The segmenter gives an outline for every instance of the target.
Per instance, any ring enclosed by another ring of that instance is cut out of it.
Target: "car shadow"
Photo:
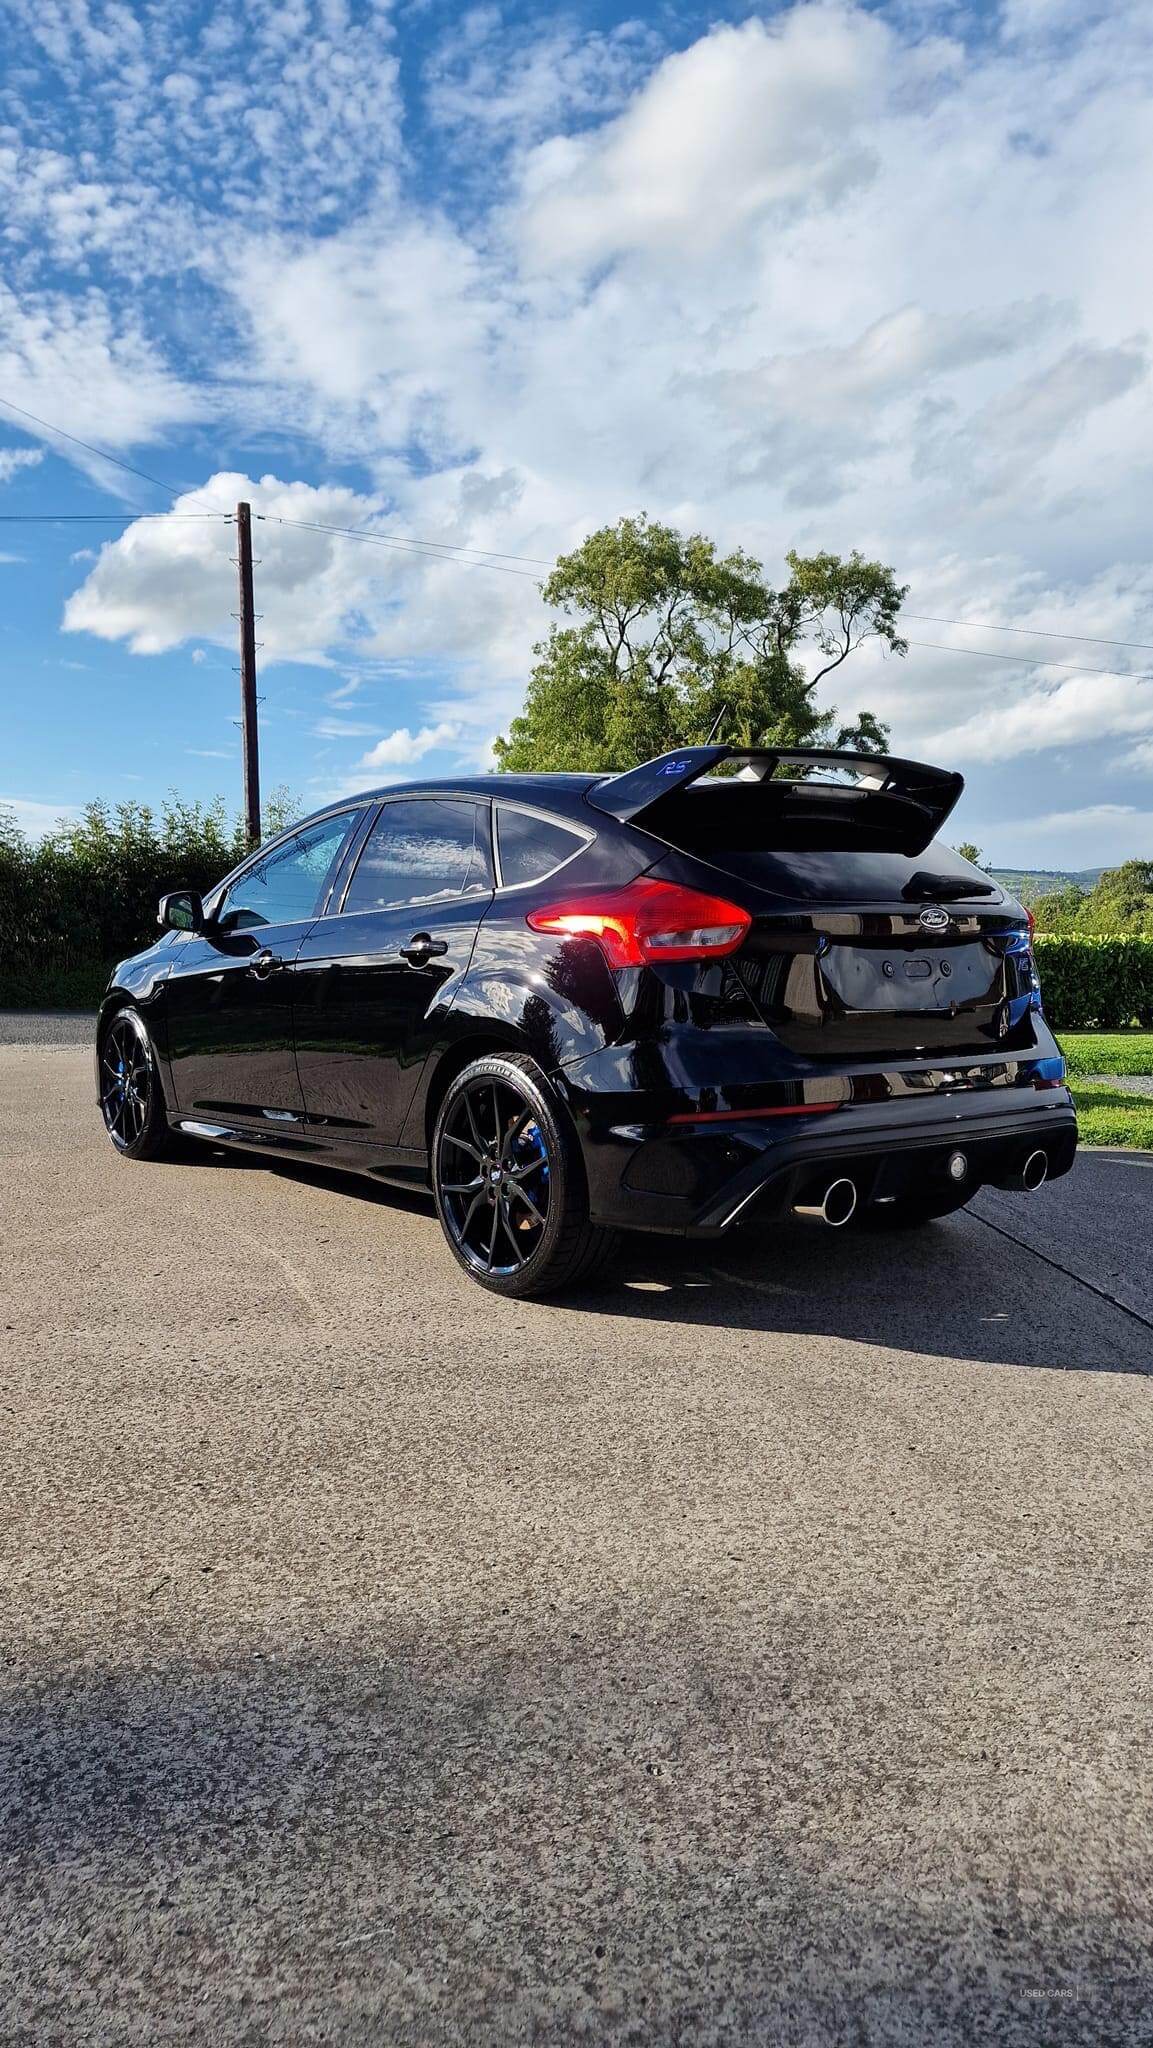
[[[755,1218],[718,1240],[690,1240],[637,1233],[622,1236],[618,1250],[591,1282],[543,1304],[554,1313],[809,1337],[837,1337],[880,1348],[969,1362],[1070,1371],[1153,1373],[1153,1333],[1147,1323],[1005,1236],[974,1211],[967,1211],[921,1229],[888,1233],[830,1228],[791,1217],[765,1222]],[[440,1236],[430,1195],[296,1160],[195,1146],[200,1165],[263,1171],[327,1189],[351,1201],[427,1218],[435,1241]],[[429,1254],[449,1259],[448,1251],[433,1240]]]

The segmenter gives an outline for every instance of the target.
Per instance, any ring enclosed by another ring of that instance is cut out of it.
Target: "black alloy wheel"
[[[575,1140],[537,1067],[523,1055],[493,1055],[477,1060],[452,1081],[438,1115],[433,1146],[433,1187],[440,1221],[454,1255],[470,1276],[494,1291],[516,1296],[550,1292],[579,1280],[611,1247],[611,1234],[589,1222],[584,1181]]]
[[[145,1025],[137,1012],[127,1007],[116,1014],[102,1039],[99,1060],[100,1107],[109,1137],[120,1154],[133,1159],[154,1158],[170,1148],[164,1100],[152,1046]]]

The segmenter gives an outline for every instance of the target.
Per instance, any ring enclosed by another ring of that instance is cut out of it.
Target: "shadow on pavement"
[[[670,1324],[842,1338],[873,1346],[960,1361],[1063,1370],[1153,1373],[1153,1331],[1139,1316],[1113,1305],[986,1224],[978,1213],[966,1212],[919,1230],[888,1234],[828,1228],[790,1218],[769,1225],[751,1221],[714,1242],[625,1234],[616,1256],[594,1284],[562,1296],[552,1305],[556,1311]],[[355,1202],[429,1219],[429,1256],[451,1266],[428,1195],[307,1164],[189,1146],[200,1165],[267,1173],[327,1189]],[[1041,1205],[1056,1189],[1037,1197],[1003,1198],[995,1215],[1014,1217],[1011,1199]]]
[[[264,1637],[190,1660],[154,1641],[136,1669],[65,1671],[5,1687],[0,1975],[9,2040],[714,2043],[1014,2043],[1137,2038],[1120,2023],[1149,1960],[1139,1812],[1117,1834],[1109,1816],[1130,1809],[1128,1742],[1100,1762],[1091,1793],[1059,1813],[1021,1795],[1010,1709],[976,1705],[955,1682],[944,1719],[904,1703],[880,1654],[863,1653],[846,1614],[781,1614],[733,1647],[688,1606],[660,1627],[626,1612],[539,1617],[498,1650],[474,1620],[471,1637],[405,1635],[390,1618],[348,1644],[279,1656]]]

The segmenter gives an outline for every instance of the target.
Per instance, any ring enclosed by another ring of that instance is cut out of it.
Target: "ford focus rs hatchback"
[[[96,1053],[100,1107],[113,1145],[138,1160],[189,1137],[431,1189],[452,1256],[480,1284],[510,1295],[540,1294],[574,1282],[600,1260],[620,1228],[713,1238],[753,1215],[763,1224],[798,1212],[833,1227],[884,1229],[918,1225],[961,1208],[983,1184],[1028,1190],[1072,1166],[1077,1128],[1061,1055],[1043,1017],[1026,912],[937,838],[962,789],[961,776],[900,759],[816,750],[742,752],[715,744],[685,749],[618,775],[499,776],[380,790],[332,806],[261,848],[203,900],[186,891],[162,899],[159,940],[116,970],[99,1016]]]

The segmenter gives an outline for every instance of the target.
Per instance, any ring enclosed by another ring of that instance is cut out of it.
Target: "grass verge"
[[[1081,1142],[1087,1146],[1122,1146],[1153,1151],[1153,1098],[1132,1095],[1103,1083],[1091,1084],[1078,1081],[1074,1075],[1070,1082],[1078,1117]]]
[[[1070,1075],[1103,1074],[1153,1075],[1153,1032],[1137,1030],[1119,1032],[1068,1031],[1059,1033],[1059,1041]]]

